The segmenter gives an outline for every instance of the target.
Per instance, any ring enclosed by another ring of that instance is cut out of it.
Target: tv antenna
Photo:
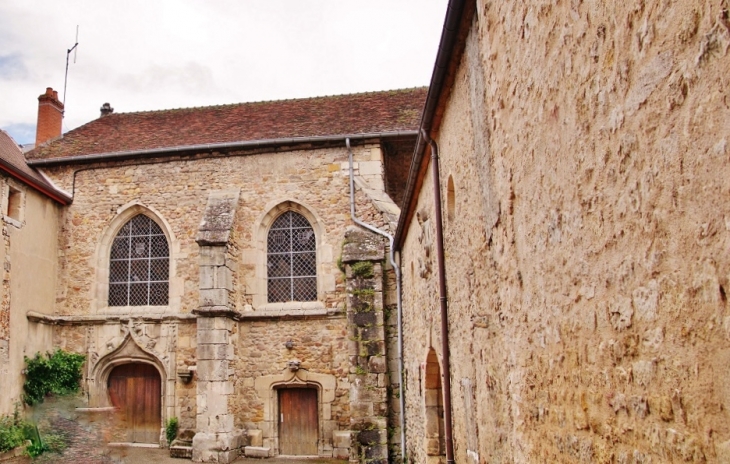
[[[76,37],[75,44],[71,48],[67,50],[66,61],[66,65],[64,83],[63,101],[64,109],[65,114],[65,107],[66,93],[68,74],[69,62],[69,58],[72,51],[74,52],[74,65],[76,62],[77,51],[78,41],[78,33],[79,27],[77,24],[76,33]]]

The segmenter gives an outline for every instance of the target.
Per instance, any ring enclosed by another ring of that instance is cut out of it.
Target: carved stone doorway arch
[[[175,377],[168,372],[165,360],[159,358],[156,353],[140,345],[139,341],[131,334],[132,330],[127,332],[116,348],[100,358],[91,368],[88,380],[89,403],[90,409],[110,409],[114,407],[109,389],[110,374],[118,367],[135,365],[147,366],[148,376],[150,369],[159,375],[159,400],[156,404],[160,404],[159,423],[159,432],[155,443],[159,442],[163,433],[163,426],[169,407],[174,405],[166,403],[174,402],[174,398],[170,398],[165,394],[169,387],[174,392],[174,381]],[[173,381],[173,386],[168,385],[168,381]]]

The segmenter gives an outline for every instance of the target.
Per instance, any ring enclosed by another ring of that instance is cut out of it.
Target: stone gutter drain
[[[399,413],[401,437],[401,456],[404,463],[406,454],[405,423],[405,397],[403,389],[403,360],[402,349],[403,345],[402,328],[402,307],[401,284],[401,273],[400,268],[395,259],[394,244],[394,240],[393,236],[381,230],[358,219],[355,212],[353,155],[350,143],[350,138],[345,138],[349,159],[350,206],[351,218],[358,225],[375,233],[387,238],[389,241],[389,259],[396,275],[398,345],[399,392],[400,414]]]

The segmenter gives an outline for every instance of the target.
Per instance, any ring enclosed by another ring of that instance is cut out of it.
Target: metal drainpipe
[[[400,268],[395,259],[394,248],[394,239],[392,235],[385,232],[358,219],[355,212],[353,155],[350,143],[350,139],[346,138],[346,145],[348,150],[349,162],[350,204],[351,219],[358,225],[382,236],[386,237],[389,241],[389,259],[396,275],[397,307],[398,349],[399,383],[400,420],[401,438],[401,456],[404,463],[406,455],[405,423],[405,401],[403,387],[403,376],[402,337],[402,307],[401,284],[401,273]]]
[[[438,273],[441,320],[442,353],[443,361],[443,375],[444,428],[447,464],[455,463],[454,456],[452,432],[452,415],[450,369],[450,356],[448,322],[447,299],[442,218],[442,205],[441,200],[438,146],[428,135],[425,130],[420,131],[424,138],[429,144],[431,148],[431,158],[433,181],[435,217]]]

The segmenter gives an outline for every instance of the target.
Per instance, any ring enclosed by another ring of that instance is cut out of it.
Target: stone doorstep
[[[159,449],[161,448],[159,444],[142,443],[122,442],[113,442],[106,445],[112,447],[117,447],[121,448],[124,447],[147,448],[154,448]]]
[[[244,453],[246,457],[259,457],[261,458],[270,456],[270,447],[262,447],[246,446],[244,449]]]
[[[193,451],[192,446],[171,446],[170,449],[170,456],[174,458],[188,459],[192,459]]]

